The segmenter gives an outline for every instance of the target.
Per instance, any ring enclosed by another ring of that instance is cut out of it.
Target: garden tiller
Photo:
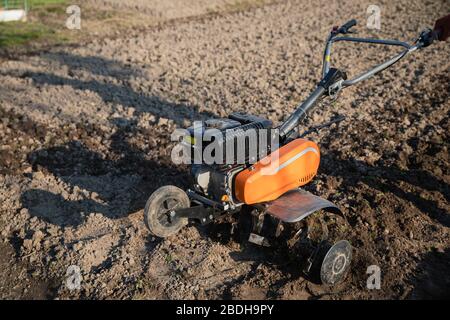
[[[352,20],[339,27],[334,27],[328,37],[323,58],[322,78],[310,96],[278,127],[272,127],[272,121],[260,117],[243,113],[231,113],[228,118],[206,120],[188,128],[180,144],[190,157],[192,187],[184,191],[176,186],[164,186],[156,190],[147,201],[144,212],[146,225],[154,236],[167,237],[174,234],[190,221],[205,224],[230,213],[237,213],[239,217],[237,227],[249,242],[264,246],[278,245],[281,241],[300,258],[301,269],[306,276],[310,276],[325,284],[332,285],[343,280],[349,269],[353,248],[347,240],[338,240],[345,233],[346,220],[341,210],[332,202],[314,195],[300,188],[313,179],[319,167],[320,153],[317,144],[304,138],[305,134],[315,130],[308,130],[303,135],[299,133],[298,126],[309,110],[323,98],[334,98],[344,88],[358,83],[391,66],[411,52],[428,46],[435,40],[445,40],[449,34],[449,16],[436,21],[434,30],[425,29],[412,45],[401,41],[351,37],[347,36],[357,21]],[[345,72],[331,66],[331,44],[342,41],[402,47],[402,51],[387,61],[349,80]],[[214,159],[226,159],[221,162],[195,161],[197,156],[208,149],[215,142]],[[315,129],[320,129],[342,119],[337,119]],[[253,148],[259,150],[252,156],[248,151]],[[319,215],[311,215],[319,211]]]

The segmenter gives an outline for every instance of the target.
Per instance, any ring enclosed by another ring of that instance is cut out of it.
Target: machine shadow
[[[281,289],[287,284],[292,281],[300,280],[317,281],[309,276],[302,270],[301,259],[297,256],[297,252],[289,249],[284,240],[279,239],[275,241],[268,247],[256,245],[248,241],[249,231],[250,226],[246,225],[246,221],[241,219],[241,215],[246,213],[239,211],[231,215],[225,216],[217,221],[203,226],[195,225],[202,237],[207,237],[215,242],[234,248],[229,254],[232,259],[237,263],[249,263],[250,267],[249,273],[235,281],[229,283],[223,297],[225,299],[232,299],[231,289],[247,279],[260,276],[259,274],[260,266],[275,268],[283,276],[273,282],[270,288],[266,289],[265,296],[268,299],[274,299],[279,298]]]
[[[65,144],[33,151],[27,155],[28,162],[33,166],[33,171],[42,170],[49,172],[72,188],[77,188],[87,193],[75,199],[67,194],[38,189],[28,190],[21,195],[21,201],[24,207],[29,209],[30,214],[44,218],[53,223],[60,225],[78,225],[83,221],[85,212],[98,212],[112,219],[123,217],[129,213],[143,208],[147,197],[160,186],[171,183],[181,187],[186,186],[187,176],[179,166],[175,166],[169,161],[150,161],[143,151],[127,142],[138,129],[134,122],[126,121],[120,123],[119,119],[113,119],[111,122],[116,131],[110,138],[110,148],[107,160],[98,152],[89,149],[83,142],[73,140]],[[201,119],[214,116],[211,112],[199,112],[197,106],[169,102],[156,96],[134,90],[132,83],[136,77],[145,77],[142,71],[130,64],[95,56],[84,57],[64,52],[54,52],[43,54],[42,58],[55,62],[68,68],[67,77],[43,72],[26,71],[16,75],[22,78],[31,79],[34,85],[70,86],[76,90],[95,92],[107,103],[113,107],[133,108],[135,117],[145,113],[151,113],[155,118],[157,124],[160,117],[171,119],[179,127],[185,124],[185,120]],[[139,191],[127,177],[138,176],[143,179],[139,184]],[[79,124],[89,137],[97,132],[88,125]],[[129,206],[122,206],[118,203],[123,194],[127,194]],[[161,139],[169,139],[171,133],[167,132],[167,137],[159,135]],[[121,185],[127,186],[128,182],[129,189],[121,190]],[[91,75],[103,76],[101,79],[94,79]],[[125,176],[123,183],[119,180]],[[116,192],[110,191],[115,188]]]
[[[442,251],[431,251],[424,255],[414,274],[419,274],[410,280],[414,287],[408,298],[416,300],[421,300],[425,299],[429,300],[442,299],[450,299],[450,277],[448,273],[450,269],[450,247]]]
[[[123,127],[115,119],[113,124],[119,128],[111,139],[111,151],[124,156],[114,160],[106,160],[98,153],[75,141],[65,145],[34,151],[27,157],[34,167],[44,168],[73,188],[78,188],[98,195],[98,201],[91,198],[71,200],[62,195],[39,189],[29,190],[22,195],[22,202],[32,215],[39,216],[59,225],[80,225],[85,217],[81,212],[96,212],[113,219],[124,217],[130,213],[143,208],[149,195],[161,185],[172,184],[182,187],[187,187],[189,178],[186,172],[178,166],[145,160],[145,154],[128,143],[127,138],[135,131],[134,124]],[[142,71],[128,63],[92,56],[85,57],[64,52],[46,53],[45,58],[67,67],[69,78],[47,73],[27,71],[20,76],[31,79],[35,85],[70,86],[77,90],[89,90],[98,94],[105,103],[116,104],[128,108],[133,106],[135,118],[142,113],[149,113],[155,116],[157,122],[159,117],[171,119],[179,126],[183,125],[185,120],[201,120],[214,117],[213,113],[206,111],[200,112],[198,106],[172,103],[153,95],[136,91],[131,84],[133,78],[146,76]],[[139,192],[127,192],[134,195],[131,207],[118,209],[104,185],[103,177],[109,174],[118,175],[125,173],[141,175],[145,180]],[[240,240],[233,235],[229,221],[220,221],[206,226],[195,225],[202,235],[220,243]],[[249,248],[246,252],[235,256],[236,259],[254,259],[259,262],[264,260],[260,250]],[[86,81],[85,73],[106,77],[104,81],[91,79]],[[61,212],[60,208],[66,208],[65,212],[69,212],[69,217],[56,213]],[[49,203],[55,210],[45,210]],[[77,178],[84,176],[88,179]]]
[[[70,86],[76,90],[87,91],[91,91],[97,93],[105,103],[111,104],[115,108],[119,105],[127,109],[132,107],[134,111],[134,116],[138,117],[140,114],[149,113],[155,116],[156,122],[161,118],[165,118],[170,119],[179,126],[184,125],[184,120],[200,120],[215,116],[209,111],[199,111],[199,106],[182,103],[177,103],[169,102],[156,95],[139,91],[134,89],[133,82],[136,78],[144,78],[148,77],[139,68],[118,61],[107,59],[102,57],[90,56],[85,57],[65,52],[55,52],[42,55],[45,59],[56,62],[68,68],[68,76],[62,76],[50,73],[30,71],[22,72],[13,75],[27,79],[32,79],[34,85]],[[101,76],[101,79],[94,79],[91,75]],[[4,74],[13,76],[12,72]]]
[[[114,138],[116,142],[111,144],[124,156],[114,160],[105,159],[98,153],[89,149],[83,144],[77,141],[72,141],[67,144],[34,151],[28,155],[28,161],[32,164],[33,169],[50,173],[65,184],[72,192],[63,191],[58,193],[40,189],[31,189],[24,192],[20,199],[23,206],[28,209],[30,214],[44,219],[59,226],[76,226],[84,221],[85,213],[95,212],[112,219],[122,218],[143,208],[149,195],[160,186],[170,183],[182,186],[187,184],[187,177],[185,173],[174,166],[145,159],[144,155],[121,139],[122,132],[117,132]]]
[[[444,209],[440,208],[438,202],[423,198],[419,193],[403,190],[397,183],[404,182],[429,191],[438,191],[446,200],[450,200],[450,186],[439,178],[434,176],[426,170],[416,169],[411,171],[402,169],[396,166],[372,166],[362,161],[353,159],[349,160],[344,160],[337,156],[329,153],[322,155],[322,162],[326,164],[320,166],[323,172],[328,176],[340,177],[346,186],[356,187],[359,181],[374,189],[383,192],[388,192],[403,200],[408,201],[431,218],[446,227],[450,227],[450,216]]]

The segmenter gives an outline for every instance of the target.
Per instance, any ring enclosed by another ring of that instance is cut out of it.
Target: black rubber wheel
[[[153,235],[163,238],[170,236],[178,232],[182,227],[186,225],[188,221],[187,218],[178,218],[170,216],[170,211],[177,209],[186,208],[190,206],[190,200],[186,193],[181,189],[177,187],[168,185],[170,186],[164,186],[156,190],[148,199],[144,211],[144,216],[145,222],[148,228]]]
[[[320,280],[323,284],[332,286],[339,283],[344,280],[350,268],[351,261],[352,257],[352,246],[348,241],[344,240],[340,240],[332,246],[325,247],[321,249],[321,254],[317,257],[319,261],[320,265]]]

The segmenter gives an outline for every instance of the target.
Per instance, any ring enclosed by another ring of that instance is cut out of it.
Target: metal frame
[[[237,208],[232,208],[227,204],[223,204],[210,199],[203,196],[192,190],[188,189],[187,188],[186,193],[191,201],[191,202],[196,204],[191,207],[172,210],[170,213],[170,217],[185,218],[196,220],[201,224],[206,224],[211,222],[215,219],[224,214],[231,212]]]
[[[340,34],[345,34],[350,33],[349,29],[356,24],[356,20],[351,20],[342,27],[333,29],[328,37],[323,56],[323,60],[322,79],[316,88],[304,102],[298,106],[296,110],[289,117],[289,118],[278,127],[280,138],[287,138],[298,125],[301,119],[305,116],[307,111],[311,108],[321,99],[327,95],[332,97],[343,88],[353,85],[369,78],[379,72],[391,66],[401,59],[409,53],[428,45],[424,40],[431,32],[431,30],[424,30],[413,45],[397,40],[390,40],[366,38],[362,38],[343,36],[337,36]],[[352,79],[347,80],[345,73],[331,67],[331,48],[333,43],[341,41],[376,44],[382,45],[397,46],[404,48],[404,50],[388,60],[359,75]]]
[[[212,221],[220,215],[222,211],[219,211],[212,207],[208,207],[202,204],[199,204],[191,207],[174,210],[170,212],[170,217],[185,218],[196,220],[201,224],[206,224]]]
[[[408,43],[396,40],[388,40],[380,39],[364,38],[348,37],[344,36],[338,37],[332,33],[329,37],[327,41],[323,59],[323,65],[322,78],[329,72],[330,68],[331,52],[331,48],[333,43],[343,41],[361,43],[365,43],[385,45],[402,47],[406,49],[390,59],[369,70],[350,80],[344,80],[342,86],[344,87],[356,84],[357,83],[366,79],[390,66],[402,58],[408,53],[413,50],[417,49],[416,46],[410,46]]]

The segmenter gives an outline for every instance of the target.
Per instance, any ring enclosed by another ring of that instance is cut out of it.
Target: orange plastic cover
[[[320,161],[320,154],[318,146],[314,142],[303,139],[296,139],[275,151],[250,167],[237,174],[235,181],[235,195],[239,201],[249,204],[259,203],[273,200],[290,190],[306,184],[316,175]]]

